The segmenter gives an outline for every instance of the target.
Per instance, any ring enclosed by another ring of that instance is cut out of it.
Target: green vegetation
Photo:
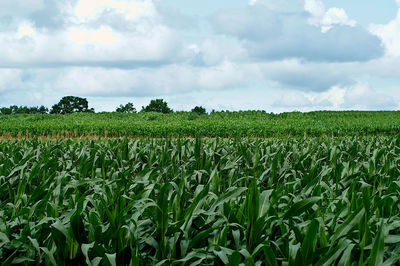
[[[167,102],[166,102],[162,99],[154,99],[156,100],[151,100],[149,104],[145,107],[142,107],[141,113],[142,112],[155,112],[162,113],[166,114],[174,112],[173,111],[170,107],[169,109]]]
[[[339,136],[372,135],[380,134],[384,135],[397,134],[400,129],[400,111],[372,112],[355,111],[341,112],[328,111],[304,113],[297,112],[277,114],[272,114],[261,111],[241,111],[239,112],[214,112],[208,115],[200,115],[190,112],[178,112],[166,114],[150,112],[142,112],[133,114],[125,113],[78,113],[63,115],[0,115],[0,136],[7,138],[33,137],[37,136],[52,137],[121,137],[125,136],[132,137],[194,137],[198,136],[209,137],[234,137],[238,136],[255,137],[322,136]]]
[[[4,107],[0,108],[0,115],[22,114],[44,114],[48,113],[48,108],[44,107],[43,105],[39,107],[35,107],[19,106],[19,107],[15,105],[8,107]]]
[[[51,114],[68,114],[78,112],[87,112],[94,113],[94,109],[88,107],[88,102],[86,98],[82,98],[73,96],[66,96],[61,99],[57,104],[53,105],[51,110],[50,111]]]
[[[191,111],[191,112],[199,114],[199,115],[206,114],[206,109],[201,106],[198,106],[194,107]]]
[[[5,139],[33,139],[0,141],[0,264],[47,265],[220,265],[225,264],[266,265],[388,265],[400,263],[400,221],[399,186],[400,137],[395,137],[400,129],[400,112],[367,112],[355,111],[270,114],[262,111],[230,112],[216,112],[201,115],[202,111],[166,113],[150,112],[129,113],[131,105],[126,105],[117,113],[28,114],[0,115],[0,135]],[[41,140],[37,137],[60,138],[119,138],[100,140]],[[138,140],[118,137],[140,137]],[[198,137],[218,137],[212,139]]]
[[[133,104],[133,103],[130,102],[124,105],[121,104],[116,110],[116,112],[123,113],[136,113],[136,109]]]
[[[138,140],[72,141],[0,141],[0,261],[7,265],[11,263],[39,264],[138,265],[217,265],[224,264],[269,265],[388,265],[395,264],[400,258],[400,228],[399,181],[400,139],[392,137],[315,138],[278,140],[203,139],[187,140]]]

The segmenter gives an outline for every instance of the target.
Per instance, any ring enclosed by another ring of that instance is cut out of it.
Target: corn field
[[[0,142],[0,262],[4,265],[14,264],[31,265],[294,265],[390,265],[398,263],[400,256],[400,138],[382,137],[357,137],[253,140],[247,139],[201,139],[115,140],[47,141],[33,140]]]
[[[206,115],[199,115],[188,112],[179,112],[170,114],[154,113],[138,113],[134,114],[112,113],[78,113],[66,115],[52,115],[46,114],[28,115],[24,114],[18,115],[0,115],[0,138],[7,139],[33,138],[37,137],[48,138],[93,138],[146,137],[235,137],[239,136],[246,137],[286,137],[290,136],[299,137],[309,136],[314,137],[321,136],[390,135],[397,134],[400,130],[400,111],[351,111],[343,112],[323,111],[304,113],[296,112],[277,114],[268,113],[261,111],[240,111],[238,112],[217,112]]]

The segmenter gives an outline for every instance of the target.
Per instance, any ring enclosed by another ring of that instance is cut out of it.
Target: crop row
[[[389,135],[400,132],[400,112],[324,112],[271,114],[258,111],[247,111],[245,112],[218,112],[207,115],[183,112],[170,114],[150,113],[125,114],[117,113],[79,113],[67,115],[51,115],[47,114],[25,115],[6,115],[0,116],[0,135],[4,138],[32,138],[36,136],[53,138],[106,137],[194,137],[198,136],[209,137],[226,137],[245,136],[249,137],[312,136],[327,136],[379,135]]]
[[[364,138],[334,138],[294,140],[200,140],[159,140],[53,141],[0,141],[0,261],[5,264],[20,263],[27,265],[43,264],[134,265],[216,265],[220,264],[271,265],[348,265],[353,264],[388,265],[395,264],[400,259],[400,206],[399,202],[400,180],[400,139],[389,137],[368,137]]]

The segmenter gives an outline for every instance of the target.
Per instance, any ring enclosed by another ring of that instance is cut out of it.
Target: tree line
[[[89,108],[87,99],[75,96],[66,96],[61,99],[57,104],[54,104],[50,110],[44,106],[36,107],[19,106],[13,105],[14,106],[0,108],[0,115],[21,114],[67,114],[79,112],[88,113],[93,113],[96,111],[92,108]],[[155,99],[150,101],[150,102],[147,106],[143,106],[140,112],[157,112],[166,114],[168,113],[172,113],[173,111],[163,99]],[[134,103],[129,102],[124,105],[122,104],[116,108],[115,112],[124,113],[136,113],[137,111],[133,104]],[[198,114],[206,114],[206,109],[201,106],[196,106],[190,111]]]

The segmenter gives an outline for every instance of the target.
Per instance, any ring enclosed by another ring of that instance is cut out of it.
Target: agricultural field
[[[17,115],[0,115],[0,137],[8,139],[32,137],[57,138],[104,137],[108,138],[129,137],[229,137],[243,136],[248,137],[326,136],[387,135],[397,134],[400,129],[400,111],[384,111],[380,112],[364,111],[349,111],[345,112],[323,111],[304,113],[296,112],[277,114],[267,113],[263,111],[240,111],[238,112],[215,112],[208,115],[200,115],[188,112],[178,112],[170,114],[154,113],[138,113],[134,114],[114,113],[78,113],[66,115],[57,115],[43,114],[29,115],[25,114]]]
[[[224,265],[390,265],[398,263],[400,258],[400,138],[392,136],[244,139],[238,138],[150,139],[64,140],[36,140],[0,141],[0,260],[3,264],[48,265]],[[399,113],[391,113],[387,115],[394,129],[398,124],[395,120]],[[357,125],[356,118],[341,126]],[[379,126],[391,124],[380,119]],[[355,126],[349,126],[346,130],[360,130]],[[316,115],[336,116],[336,114],[324,113]],[[270,121],[281,121],[275,117]]]

